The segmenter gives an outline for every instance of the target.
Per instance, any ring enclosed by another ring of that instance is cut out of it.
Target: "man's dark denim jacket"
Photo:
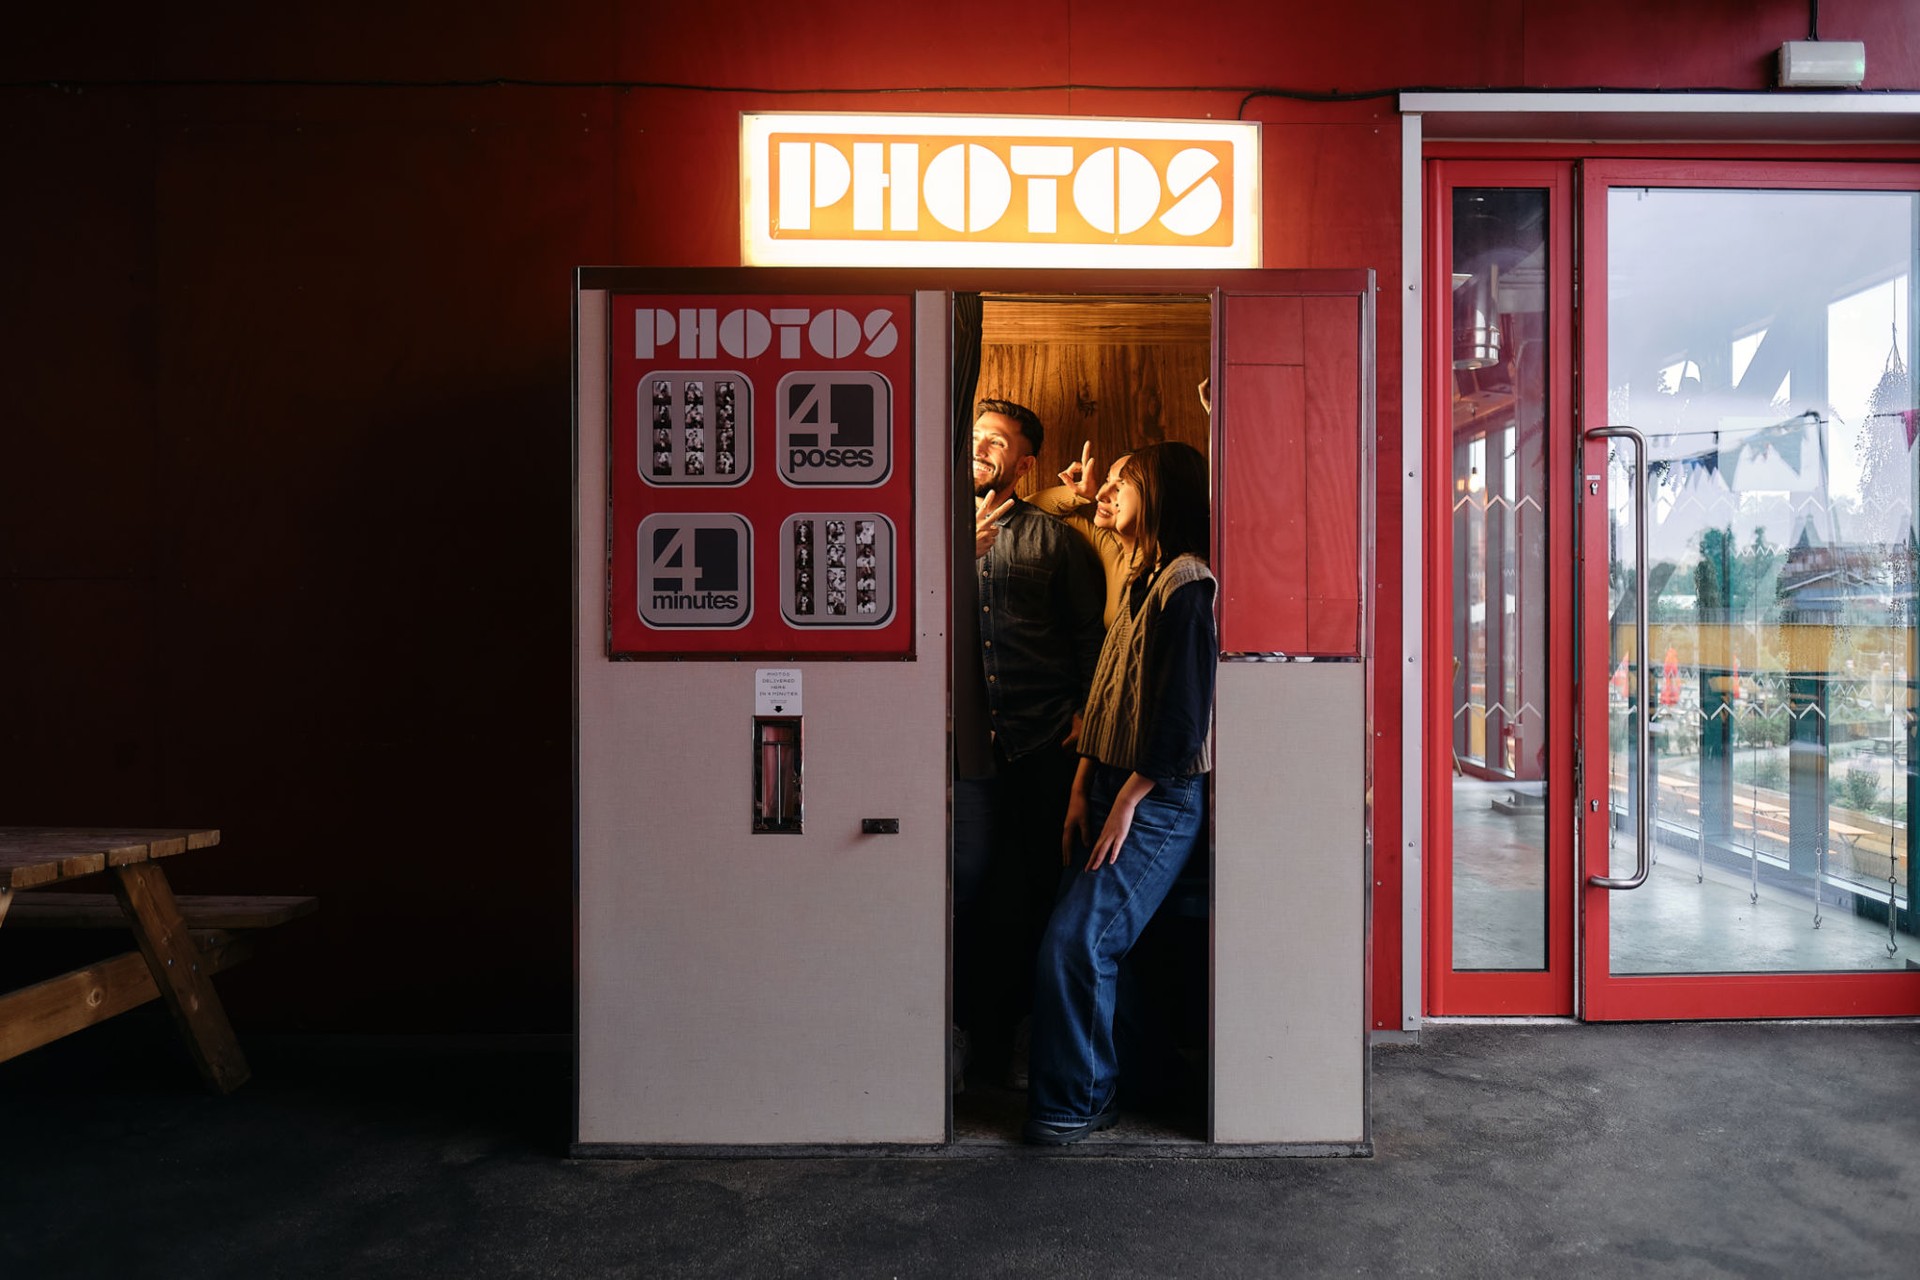
[[[999,535],[986,555],[975,560],[979,586],[979,627],[988,713],[1000,753],[1011,760],[1062,740],[1069,733],[1072,717],[1083,709],[1103,641],[1104,572],[1089,545],[1063,522],[1019,500],[999,524]]]

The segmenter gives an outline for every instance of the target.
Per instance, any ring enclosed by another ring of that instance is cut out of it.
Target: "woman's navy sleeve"
[[[1213,614],[1214,582],[1201,580],[1182,585],[1170,594],[1147,643],[1143,676],[1147,720],[1145,736],[1137,772],[1160,783],[1178,777],[1204,746],[1209,729],[1218,659],[1218,645]]]

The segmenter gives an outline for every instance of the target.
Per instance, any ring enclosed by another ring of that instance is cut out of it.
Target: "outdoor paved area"
[[[247,1038],[256,1078],[231,1098],[203,1093],[164,1021],[135,1015],[0,1066],[0,1275],[11,1277],[512,1276],[1190,1276],[1299,1275],[1913,1277],[1920,1254],[1920,1026],[1880,1025],[1449,1025],[1430,1028],[1419,1046],[1376,1049],[1373,1090],[1376,1158],[1288,1160],[1056,1158],[1010,1147],[1003,1158],[583,1162],[566,1159],[570,1062],[563,1048],[381,1040]],[[180,1056],[172,1071],[153,1071],[154,1054]]]

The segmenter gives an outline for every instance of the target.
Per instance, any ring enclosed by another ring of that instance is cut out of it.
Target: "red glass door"
[[[1573,580],[1560,567],[1573,561],[1573,505],[1564,479],[1572,468],[1572,165],[1567,162],[1437,162],[1428,169],[1430,259],[1428,458],[1447,486],[1432,493],[1426,580],[1440,586],[1428,608],[1428,738],[1427,1011],[1438,1014],[1571,1014],[1574,1006]]]
[[[1920,234],[1920,171],[1911,166],[1589,161],[1580,172],[1580,279],[1579,644],[1581,1015],[1594,1020],[1920,1014],[1920,936],[1915,936],[1913,840],[1916,644],[1915,266]]]

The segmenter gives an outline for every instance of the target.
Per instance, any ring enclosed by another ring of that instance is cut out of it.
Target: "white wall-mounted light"
[[[1839,87],[1859,88],[1865,79],[1865,45],[1858,41],[1807,41],[1788,41],[1779,48],[1779,85],[1784,88]]]

